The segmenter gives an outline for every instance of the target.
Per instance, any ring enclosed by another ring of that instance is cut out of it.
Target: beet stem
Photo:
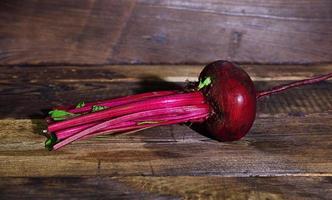
[[[159,122],[169,120],[171,120],[177,117],[179,117],[175,114],[169,114],[167,115],[161,115],[150,117],[142,118],[138,120],[126,122],[124,122],[116,126],[119,126],[124,127],[134,124],[139,124],[137,125],[145,124],[151,122]],[[88,124],[81,125],[65,129],[55,132],[55,134],[58,140],[62,140],[67,138],[84,130],[85,129],[89,128],[98,124],[105,121],[101,121],[101,122],[88,123]],[[105,128],[105,130],[113,129],[114,127],[112,126],[110,127]],[[46,132],[48,131],[46,130],[45,130]]]
[[[103,130],[100,132],[98,132],[86,135],[81,139],[87,139],[92,137],[99,136],[105,134],[113,133],[123,131],[133,130],[137,130],[146,129],[158,126],[174,124],[183,123],[189,121],[201,122],[207,117],[208,113],[203,112],[200,114],[189,114],[171,119],[169,120],[164,119],[157,123],[148,124],[142,125],[138,125],[136,122],[136,125],[129,126],[125,127],[122,127],[114,129],[111,127],[110,126],[107,130]]]
[[[81,113],[87,112],[91,111],[92,107],[95,106],[100,106],[113,107],[123,105],[130,103],[135,102],[154,97],[167,96],[167,95],[176,94],[176,91],[159,91],[155,92],[149,92],[123,97],[121,97],[113,99],[109,99],[100,101],[92,102],[85,103],[84,106],[77,108],[74,106],[69,106],[72,108],[67,109],[68,112],[76,114]]]
[[[97,112],[87,114],[75,117],[71,119],[66,120],[51,124],[47,127],[49,132],[53,132],[72,127],[79,125],[117,117],[136,112],[140,112],[142,111],[160,108],[167,108],[169,109],[173,107],[182,106],[205,104],[203,95],[199,92],[190,92],[192,93],[187,93],[170,95],[152,98],[139,101],[107,109]]]
[[[144,118],[166,114],[175,114],[182,115],[190,113],[193,115],[179,120],[169,120],[169,122],[173,123],[188,122],[192,118],[196,120],[198,115],[203,121],[209,114],[209,108],[207,104],[203,103],[195,106],[192,105],[186,106],[183,105],[178,107],[172,107],[150,110],[145,110],[141,112],[134,112],[130,114],[122,116],[123,117],[114,118],[96,125],[86,129],[76,134],[71,136],[60,142],[54,145],[53,149],[55,150],[60,148],[72,142],[90,134],[104,129],[112,125],[115,125],[124,122],[132,120],[144,120]],[[152,127],[157,125],[158,123],[152,125]],[[139,128],[143,126],[135,125]]]
[[[278,86],[274,87],[270,89],[258,92],[257,91],[256,99],[260,99],[262,97],[270,95],[295,87],[304,86],[302,85],[307,85],[315,83],[328,79],[332,77],[332,73],[328,73],[328,74],[318,76],[303,80],[296,81]]]

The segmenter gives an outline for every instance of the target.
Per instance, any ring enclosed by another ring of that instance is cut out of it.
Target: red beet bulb
[[[93,137],[98,135],[133,132],[162,125],[191,122],[193,128],[203,134],[220,141],[231,141],[238,140],[247,134],[251,127],[255,119],[256,111],[256,103],[259,98],[279,92],[283,91],[290,88],[319,82],[332,77],[332,73],[275,87],[269,90],[257,92],[251,79],[245,71],[231,62],[219,60],[209,64],[204,68],[199,77],[199,82],[189,89],[182,91],[163,91],[151,92],[119,98],[107,100],[86,103],[82,102],[75,106],[62,106],[50,112],[50,117],[47,118],[48,128],[45,132],[48,138],[44,144],[49,150],[58,149],[74,141]]]
[[[208,103],[212,109],[209,117],[203,124],[202,129],[214,138],[221,141],[231,141],[240,139],[249,131],[255,119],[256,111],[256,93],[254,85],[248,74],[240,68],[229,62],[223,61],[216,61],[206,66],[201,73],[198,80],[204,80],[209,77],[212,81],[210,85],[202,89],[202,91]]]

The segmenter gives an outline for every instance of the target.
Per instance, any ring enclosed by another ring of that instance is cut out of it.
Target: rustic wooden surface
[[[185,83],[186,79],[194,81],[202,66],[173,66],[169,65],[149,66],[107,66],[40,66],[36,67],[10,66],[0,66],[0,197],[4,198],[27,199],[45,198],[58,199],[188,199],[329,199],[332,195],[332,85],[330,80],[316,85],[305,87],[267,98],[259,102],[257,119],[250,133],[241,141],[229,143],[219,143],[192,131],[189,127],[177,125],[154,128],[129,135],[105,136],[85,141],[76,142],[59,151],[49,152],[43,148],[44,137],[39,134],[44,125],[42,118],[43,110],[65,102],[74,103],[81,100],[93,100],[126,95],[148,90],[177,88]],[[290,65],[286,66],[266,65],[262,66],[248,65],[241,66],[254,78],[256,87],[262,89],[278,84],[332,71],[332,64],[312,66]]]
[[[153,63],[205,63],[220,58],[241,62],[270,63],[299,63],[332,62],[332,0],[303,0],[299,1],[277,0],[237,0],[211,0],[201,1],[195,0],[171,1],[129,0],[122,1],[112,0],[76,0],[72,1],[60,0],[55,1],[33,0],[1,0],[0,5],[0,64],[46,64],[50,65],[65,64],[99,64],[132,63],[140,64]]]
[[[0,179],[0,194],[2,198],[7,199],[11,198],[20,199],[52,198],[50,199],[163,199],[225,199],[236,200],[259,199],[263,200],[298,199],[329,199],[331,192],[331,177],[262,177],[258,178],[250,177],[218,177],[174,176],[165,177],[145,176],[115,177],[96,176],[98,177],[45,177],[13,178],[4,178]]]

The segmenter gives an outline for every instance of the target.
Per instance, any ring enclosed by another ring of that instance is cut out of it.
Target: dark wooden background
[[[135,64],[151,64],[206,63],[219,58],[245,63],[319,63],[332,61],[332,0],[298,0],[294,1],[282,0],[179,0],[169,1],[147,0],[59,0],[55,1],[47,0],[0,0],[0,64],[112,64],[126,63]]]
[[[332,0],[148,0],[0,0],[0,199],[243,199],[332,199],[332,81],[327,81],[262,99],[257,105],[258,111],[254,125],[246,137],[239,141],[228,143],[216,142],[197,133],[185,126],[176,125],[159,127],[129,135],[104,136],[74,143],[60,151],[49,152],[44,149],[45,138],[39,134],[45,126],[43,118],[47,109],[60,104],[75,104],[81,100],[90,101],[127,95],[147,91],[165,89],[175,89],[186,84],[186,79],[194,81],[204,65],[216,59],[224,59],[236,62],[250,74],[258,90],[332,71]]]

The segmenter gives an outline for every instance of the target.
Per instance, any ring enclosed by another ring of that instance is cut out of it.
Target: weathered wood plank
[[[262,178],[252,177],[239,177],[235,178],[215,177],[126,177],[124,181],[128,182],[138,188],[145,189],[142,191],[150,191],[155,193],[164,194],[177,195],[184,199],[256,199],[269,199],[273,200],[282,199],[329,199],[332,194],[331,179],[330,177],[266,177]]]
[[[99,176],[95,177],[39,177],[17,178],[0,178],[0,194],[2,198],[25,199],[37,199],[41,198],[56,199],[121,199],[215,199],[234,199],[238,200],[247,199],[268,199],[272,200],[287,199],[297,200],[298,199],[329,199],[332,194],[332,183],[330,177],[267,177],[263,178],[251,177],[247,178],[243,177],[234,178],[226,177],[189,177],[185,176],[165,177],[146,177],[142,176],[124,177],[110,177]],[[17,191],[19,187],[20,192]]]
[[[168,195],[156,194],[144,192],[144,191],[135,189],[111,177],[53,177],[43,178],[39,177],[21,178],[6,178],[0,177],[0,195],[2,199],[7,199],[11,198],[16,199],[152,199],[176,199],[174,196],[172,197]]]
[[[331,12],[332,2],[328,0],[306,0],[298,1],[276,0],[267,1],[259,0],[252,1],[246,0],[235,1],[229,0],[187,1],[166,1],[128,0],[124,1],[106,0],[44,1],[26,0],[22,1],[4,0],[0,2],[0,64],[39,64],[46,63],[51,64],[62,63],[89,64],[134,63],[203,63],[222,58],[240,62],[287,63],[332,62],[332,17]]]
[[[16,118],[39,117],[43,116],[42,110],[49,109],[55,105],[66,104],[75,104],[81,100],[90,101],[128,95],[145,91],[177,89],[185,84],[187,78],[191,81],[195,81],[203,66],[180,66],[176,67],[167,65],[163,66],[118,66],[80,67],[76,66],[38,67],[0,67],[0,118],[16,117]],[[323,83],[292,90],[272,97],[263,99],[258,104],[258,114],[277,114],[286,113],[292,115],[305,115],[311,113],[326,112],[332,109],[332,83],[329,81]],[[273,65],[258,66],[248,65],[242,66],[252,77],[258,89],[265,89],[283,82],[303,79],[316,75],[332,71],[332,64],[309,66],[294,65],[283,66]]]
[[[45,138],[39,135],[41,120],[0,120],[0,176],[73,176],[88,175],[135,176],[139,175],[156,176],[198,175],[236,176],[332,176],[332,113],[320,113],[299,117],[285,115],[276,117],[274,116],[258,117],[250,133],[242,140],[238,142],[226,143],[217,142],[198,134],[187,127],[179,125],[160,127],[140,132],[130,135],[106,136],[73,143],[62,150],[51,152],[44,149],[43,144]]]
[[[31,66],[27,67],[21,66],[2,66],[0,69],[1,83],[7,83],[4,81],[23,81],[38,82],[55,80],[59,82],[107,82],[111,83],[116,82],[138,82],[142,79],[155,80],[160,80],[174,82],[196,81],[199,74],[204,67],[205,63],[201,65],[119,65],[95,65],[87,66],[75,65],[65,66],[61,65],[49,66]],[[252,78],[255,81],[285,81],[298,80],[325,73],[328,73],[332,71],[332,64],[298,65],[265,65],[239,64]]]

